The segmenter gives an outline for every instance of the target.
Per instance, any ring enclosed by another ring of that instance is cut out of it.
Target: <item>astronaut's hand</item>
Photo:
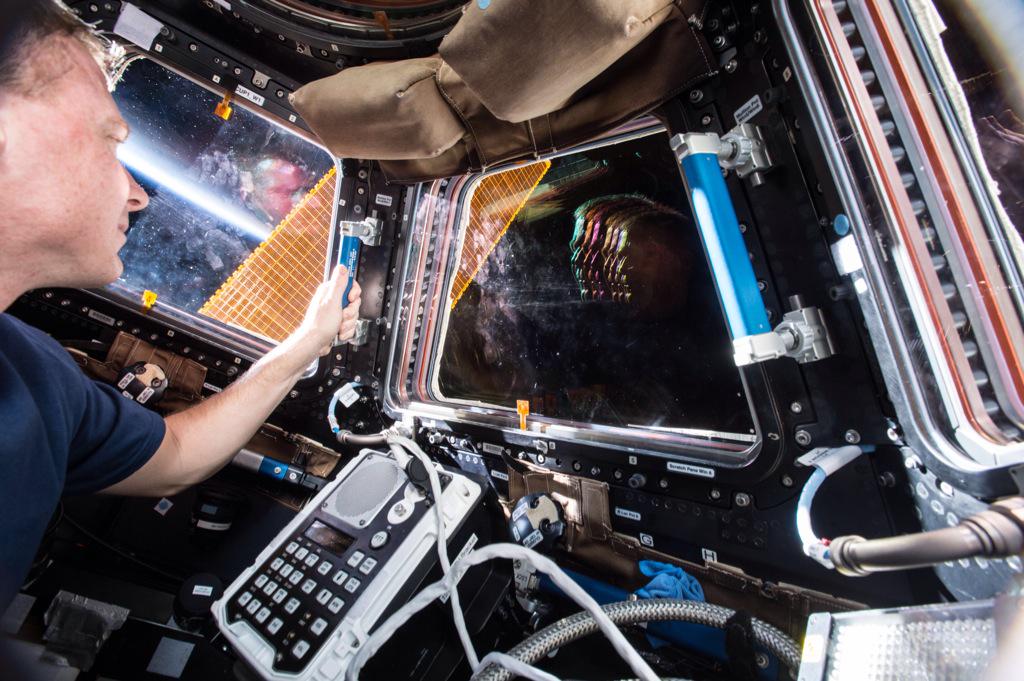
[[[342,307],[342,298],[346,285],[348,273],[344,266],[336,266],[329,280],[320,284],[307,309],[302,323],[295,333],[301,340],[303,345],[317,348],[320,356],[327,355],[336,337],[343,341],[353,338],[361,300],[361,289],[358,282],[353,281],[347,303]]]

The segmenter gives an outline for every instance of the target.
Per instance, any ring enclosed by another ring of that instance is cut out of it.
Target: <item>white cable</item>
[[[658,677],[593,598],[588,594],[550,559],[522,546],[505,543],[489,545],[474,551],[456,561],[448,575],[422,590],[386,620],[364,643],[347,670],[346,677],[349,681],[357,681],[359,673],[368,660],[388,641],[407,620],[442,595],[452,590],[460,578],[469,568],[496,558],[526,561],[537,570],[547,573],[555,584],[589,613],[620,655],[629,665],[635,674],[644,681],[659,681]]]
[[[532,681],[561,681],[558,677],[537,668],[523,661],[501,652],[495,651],[489,653],[482,659],[478,668],[474,670],[474,674],[478,673],[489,666],[494,665],[500,666],[512,672],[518,677],[526,678]]]
[[[443,575],[447,576],[452,568],[448,553],[444,514],[441,506],[442,490],[439,478],[433,462],[413,440],[394,434],[387,437],[392,450],[401,463],[402,447],[420,460],[426,470],[431,488],[437,520],[437,549]],[[457,587],[451,591],[451,604],[454,623],[471,668],[475,669],[479,663],[479,658],[469,634],[462,609]]]
[[[799,497],[796,514],[797,531],[805,554],[829,569],[834,569],[834,565],[829,555],[828,546],[813,530],[811,519],[811,508],[816,493],[827,477],[859,456],[864,450],[857,446],[846,446],[837,448],[818,448],[797,459],[798,464],[814,466],[815,470],[805,484]]]

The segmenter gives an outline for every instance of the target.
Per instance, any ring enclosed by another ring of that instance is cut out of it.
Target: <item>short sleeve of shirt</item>
[[[114,387],[91,380],[82,375],[83,408],[77,431],[72,436],[64,494],[69,495],[86,494],[102,490],[128,477],[144,465],[159,448],[165,433],[165,425],[162,417],[120,394]]]

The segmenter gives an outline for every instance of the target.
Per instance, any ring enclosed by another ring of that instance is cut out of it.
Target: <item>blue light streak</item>
[[[246,211],[196,183],[188,177],[184,170],[159,158],[140,145],[130,140],[118,148],[118,157],[131,171],[142,175],[191,203],[217,219],[230,225],[242,232],[264,241],[273,229]]]

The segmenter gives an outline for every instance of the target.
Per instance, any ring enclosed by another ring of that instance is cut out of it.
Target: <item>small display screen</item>
[[[342,533],[327,525],[315,519],[304,533],[305,537],[313,541],[329,551],[337,555],[343,554],[348,547],[354,542],[354,538]]]

